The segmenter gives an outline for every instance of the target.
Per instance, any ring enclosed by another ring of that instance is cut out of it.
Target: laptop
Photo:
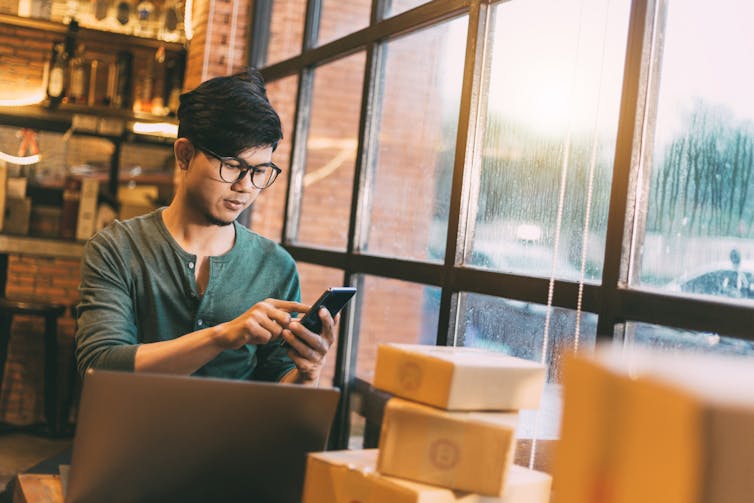
[[[307,452],[324,451],[339,397],[337,389],[195,377],[89,370],[84,381],[65,499],[70,503],[88,502],[215,501],[276,502],[300,502],[304,479]]]

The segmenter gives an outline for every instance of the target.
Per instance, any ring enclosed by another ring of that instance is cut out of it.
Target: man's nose
[[[249,170],[233,184],[233,189],[244,192],[250,192],[254,190],[258,190],[256,186],[254,186],[252,182],[253,170]]]

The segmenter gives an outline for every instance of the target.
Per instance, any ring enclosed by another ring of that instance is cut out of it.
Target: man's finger
[[[318,334],[312,332],[307,329],[297,321],[292,321],[288,328],[296,337],[301,343],[307,346],[307,348],[320,354],[323,355],[327,352],[331,343],[326,339]]]
[[[279,299],[267,299],[265,302],[272,304],[275,308],[291,313],[291,312],[304,313],[309,310],[310,306],[299,302],[281,300]]]

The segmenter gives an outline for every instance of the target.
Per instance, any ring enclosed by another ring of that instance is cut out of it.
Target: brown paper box
[[[754,493],[754,395],[749,384],[754,380],[754,360],[707,355],[675,355],[662,352],[648,352],[635,349],[631,355],[601,350],[593,357],[571,357],[565,365],[563,426],[554,464],[555,502],[596,501],[607,503],[749,503]]]
[[[544,386],[546,368],[538,363],[489,351],[473,348],[396,344],[381,344],[378,349],[374,382],[375,387],[401,397],[450,410],[513,410],[538,408]]]
[[[336,451],[310,454],[307,461],[307,470],[302,503],[519,503],[548,503],[550,495],[551,479],[549,475],[517,466],[511,466],[504,495],[498,498],[451,490],[379,474],[375,469],[378,453],[376,449],[366,450]]]
[[[514,412],[503,413],[481,412],[450,412],[394,398],[388,401],[383,420],[379,448],[378,469],[381,473],[443,487],[494,496],[500,496],[504,488],[506,473],[511,464],[515,446],[515,431],[519,415]]]

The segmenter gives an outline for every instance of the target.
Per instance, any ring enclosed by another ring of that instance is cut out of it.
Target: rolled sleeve
[[[129,274],[122,257],[112,251],[106,238],[95,239],[87,243],[82,261],[80,290],[81,302],[77,307],[76,354],[77,367],[81,376],[89,368],[133,371],[137,346],[137,330],[134,319],[133,301],[129,291]]]

